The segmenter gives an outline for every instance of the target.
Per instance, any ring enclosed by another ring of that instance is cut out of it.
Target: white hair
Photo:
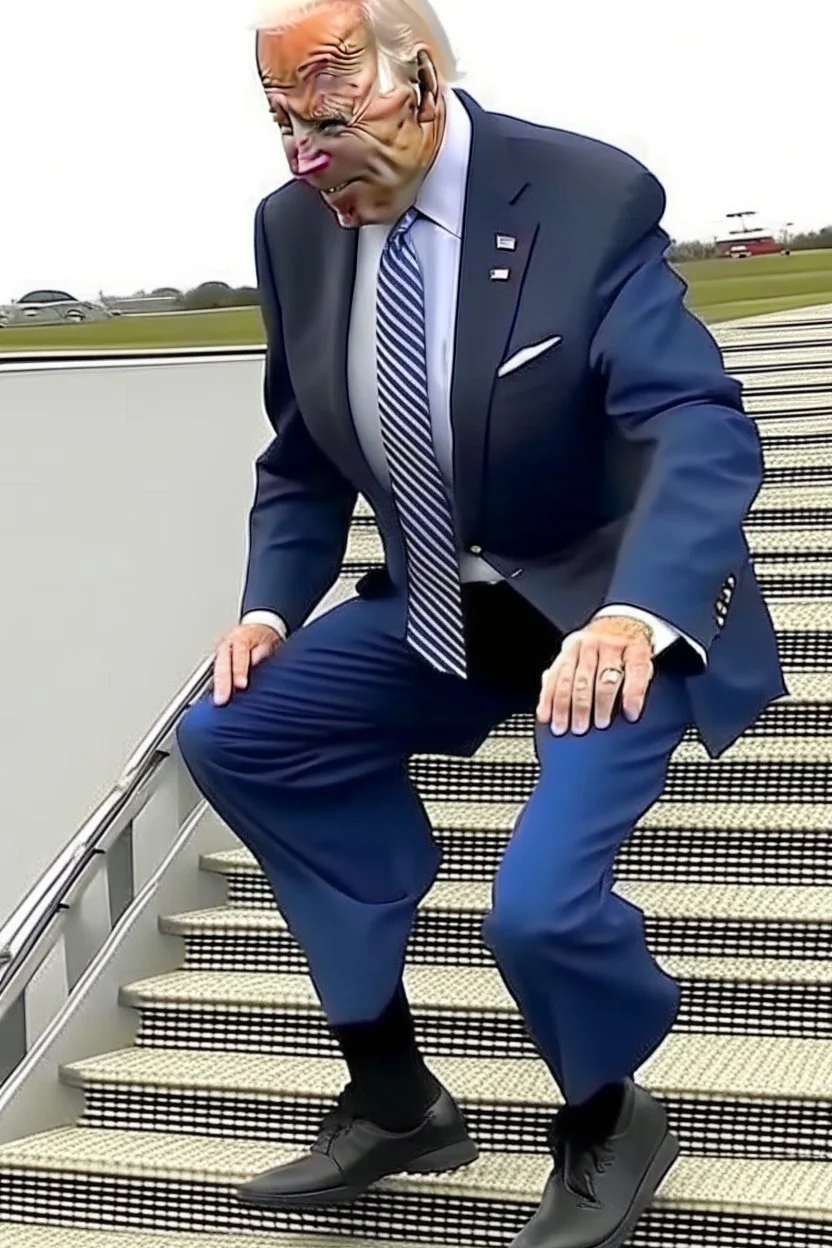
[[[374,35],[380,54],[398,76],[408,76],[407,69],[413,65],[420,44],[428,47],[441,84],[451,84],[459,80],[460,75],[456,57],[445,29],[429,0],[353,0],[362,11],[367,25]],[[284,29],[308,13],[330,4],[334,0],[259,0],[259,11],[253,25],[255,30],[276,31]]]

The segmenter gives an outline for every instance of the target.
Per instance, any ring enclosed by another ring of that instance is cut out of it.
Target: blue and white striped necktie
[[[382,254],[378,275],[376,332],[378,397],[381,428],[396,506],[405,541],[409,590],[406,639],[411,648],[438,671],[463,677],[467,674],[458,559],[451,509],[435,455],[428,394],[423,281],[421,267],[409,233],[418,214],[413,208],[391,229]]]

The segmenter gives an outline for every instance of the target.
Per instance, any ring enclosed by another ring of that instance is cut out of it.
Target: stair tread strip
[[[639,1081],[664,1099],[679,1098],[702,1100],[815,1101],[832,1105],[832,1041],[776,1037],[671,1035],[639,1071]],[[334,1098],[346,1082],[346,1069],[338,1058],[142,1048],[129,1048],[66,1064],[61,1074],[65,1082],[77,1087],[99,1084],[167,1089],[198,1089],[218,1095],[290,1096],[308,1101]],[[431,1070],[465,1104],[507,1104],[525,1106],[551,1106],[561,1103],[555,1084],[542,1060],[527,1058],[432,1057]]]
[[[816,416],[790,416],[780,420],[773,418],[760,422],[759,433],[764,446],[766,442],[773,438],[797,439],[819,435],[824,435],[828,432],[832,432],[832,415],[827,414]],[[832,342],[828,349],[832,355]]]
[[[797,488],[793,485],[769,484],[764,483],[754,502],[754,509],[779,505],[799,508],[812,506],[816,507],[832,505],[832,486],[808,486],[804,488]],[[368,503],[364,499],[359,499],[354,514],[360,517],[370,517],[374,514]],[[806,418],[820,419],[820,414],[805,413]]]
[[[819,886],[784,885],[780,886],[701,884],[681,882],[620,881],[615,891],[649,915],[711,919],[823,924],[832,924],[832,889]],[[184,935],[190,932],[234,930],[283,930],[286,922],[276,909],[222,906],[172,915],[162,919],[163,929],[169,934]],[[487,881],[443,881],[434,885],[422,903],[421,910],[485,914],[491,907],[491,884]]]
[[[786,602],[780,601],[770,604],[769,609],[773,621],[778,632],[787,631],[797,631],[816,632],[830,629],[832,622],[830,615],[830,603],[815,599],[805,599]],[[798,673],[791,673],[788,679],[790,693],[795,696],[795,679]],[[816,673],[806,673],[807,681],[813,677]]]
[[[305,974],[193,970],[173,972],[136,981],[122,988],[121,1003],[130,1008],[201,1006],[258,1010],[282,1008],[294,1010],[319,1009],[318,999],[310,979]],[[441,1010],[450,1014],[473,1011],[504,1012],[513,1016],[518,1011],[497,970],[491,967],[421,966],[407,966],[405,977],[410,1002],[417,1010]],[[667,973],[680,980],[712,979],[727,983],[814,985],[832,988],[832,962],[826,959],[791,959],[697,958],[661,956],[657,959]]]
[[[708,802],[659,800],[638,822],[637,829],[675,827],[687,830],[711,829],[769,831],[789,829],[824,832],[830,831],[830,811],[819,803],[739,803],[732,805],[721,802]],[[425,804],[432,826],[438,829],[510,832],[523,808],[523,802],[456,801],[429,801]]]
[[[803,552],[829,549],[832,542],[832,525],[811,526],[790,528],[774,527],[753,527],[749,530],[748,539],[752,556],[759,559],[770,551],[781,552],[799,560]],[[346,554],[346,563],[365,562],[381,562],[383,558],[383,548],[380,536],[374,527],[355,527],[350,534]],[[788,452],[798,467],[811,462],[807,457],[805,449],[798,447]],[[830,432],[830,445],[826,453],[832,475],[832,432]],[[770,452],[770,455],[779,454],[785,455],[785,452]]]
[[[715,771],[727,764],[769,762],[773,763],[798,761],[830,765],[831,742],[827,737],[777,736],[756,737],[748,736],[740,739],[717,760],[710,759],[703,745],[695,741],[687,741],[678,746],[672,756],[672,763],[699,763]],[[537,758],[533,732],[517,736],[490,736],[472,757],[471,762],[510,764],[537,764]],[[415,757],[427,761],[438,760],[448,756],[424,754]]]
[[[635,830],[675,830],[691,834],[700,833],[717,836],[746,830],[763,835],[769,833],[808,832],[827,833],[831,832],[829,811],[821,803],[739,804],[732,806],[722,802],[695,802],[659,801],[637,823]],[[425,804],[432,827],[449,831],[466,831],[473,834],[506,833],[512,830],[523,807],[523,802],[430,801]],[[219,874],[246,873],[261,873],[261,869],[247,849],[241,847],[204,854],[201,859],[202,869]]]
[[[39,1225],[22,1223],[0,1223],[0,1248],[333,1248],[333,1239],[327,1236],[278,1232],[266,1236],[258,1235],[167,1233],[152,1231],[128,1231]],[[427,1245],[408,1244],[395,1241],[356,1239],[350,1238],[350,1248],[428,1248]]]
[[[176,1183],[186,1182],[227,1187],[296,1157],[298,1149],[271,1144],[210,1137],[70,1127],[58,1129],[0,1146],[0,1172],[106,1176],[129,1179],[148,1178]],[[688,1157],[680,1159],[665,1181],[655,1203],[658,1208],[826,1222],[832,1222],[832,1164],[814,1162]],[[538,1202],[551,1166],[545,1155],[484,1153],[471,1167],[451,1175],[400,1177],[384,1180],[378,1188],[403,1194],[463,1197],[500,1202]]]

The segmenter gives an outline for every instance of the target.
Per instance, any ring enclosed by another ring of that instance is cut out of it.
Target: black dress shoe
[[[387,1131],[352,1112],[349,1087],[341,1095],[336,1106],[324,1119],[318,1137],[307,1155],[255,1177],[237,1189],[239,1199],[250,1206],[273,1209],[313,1208],[351,1202],[379,1179],[399,1173],[428,1174],[449,1172],[472,1162],[478,1157],[478,1149],[469,1135],[462,1115],[448,1092],[443,1088],[420,1124],[412,1130],[401,1133]]]
[[[585,1143],[565,1126],[569,1117],[562,1112],[555,1119],[552,1142],[555,1164],[538,1210],[513,1243],[511,1248],[619,1248],[629,1239],[638,1220],[650,1203],[660,1183],[678,1156],[679,1144],[669,1130],[665,1110],[651,1095],[628,1080],[625,1084],[622,1107],[611,1134],[600,1144]]]

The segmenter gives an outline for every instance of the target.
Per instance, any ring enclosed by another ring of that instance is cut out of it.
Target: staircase
[[[544,1132],[553,1107],[553,1089],[479,936],[491,879],[537,771],[526,718],[518,716],[498,729],[471,760],[420,757],[412,770],[445,852],[441,875],[421,910],[411,945],[407,984],[421,1041],[438,1076],[453,1090],[483,1151],[480,1161],[455,1175],[388,1180],[352,1207],[297,1214],[258,1213],[236,1203],[232,1185],[291,1156],[308,1142],[345,1078],[295,945],[252,858],[241,848],[208,853],[200,865],[226,885],[227,903],[219,908],[159,916],[161,930],[184,944],[182,969],[124,985],[120,1000],[138,1021],[134,1046],[65,1065],[61,1079],[84,1095],[78,1123],[0,1146],[0,1248],[300,1248],[317,1248],[319,1236],[348,1235],[357,1248],[394,1242],[501,1248],[533,1212],[548,1171]],[[646,1248],[831,1248],[832,1230],[832,307],[723,328],[719,335],[729,367],[741,380],[764,441],[767,481],[747,526],[755,562],[774,616],[791,691],[720,762],[712,763],[692,735],[675,753],[664,798],[645,816],[618,861],[618,890],[645,912],[651,948],[683,987],[682,1009],[675,1032],[640,1074],[666,1105],[683,1154],[631,1241]],[[344,570],[350,582],[381,558],[370,513],[358,508]]]

